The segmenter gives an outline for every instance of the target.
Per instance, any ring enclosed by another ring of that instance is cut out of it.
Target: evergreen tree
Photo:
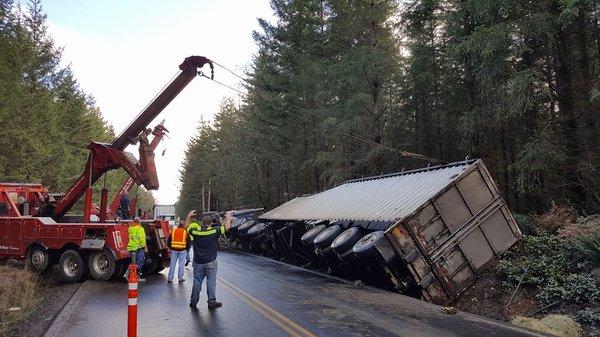
[[[30,1],[26,10],[20,10],[11,0],[0,0],[0,150],[0,181],[29,182],[41,182],[53,192],[62,192],[72,184],[82,171],[89,153],[86,147],[92,141],[110,142],[115,136],[111,126],[106,123],[91,97],[81,90],[69,67],[60,67],[61,53],[47,33],[46,18],[39,0]],[[108,174],[107,185],[112,195],[127,176],[123,170]],[[99,201],[99,191],[105,182],[101,179],[97,184],[95,201]]]
[[[600,0],[546,0],[542,1],[490,0],[470,1],[448,0],[372,1],[332,0],[275,0],[271,2],[276,17],[275,23],[260,22],[262,31],[253,33],[259,48],[246,82],[248,94],[241,107],[225,103],[214,125],[204,124],[188,149],[187,160],[192,163],[198,155],[205,164],[218,170],[187,166],[182,175],[182,205],[188,198],[186,189],[209,180],[220,181],[219,188],[212,190],[222,205],[258,204],[271,207],[303,193],[311,193],[334,185],[346,179],[427,165],[421,161],[404,159],[398,150],[407,150],[450,161],[463,160],[466,156],[482,158],[491,170],[511,207],[518,211],[543,211],[552,201],[572,204],[584,212],[600,211],[599,141],[600,99]]]

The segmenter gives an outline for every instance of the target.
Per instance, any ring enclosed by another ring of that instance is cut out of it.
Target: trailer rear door
[[[476,277],[481,270],[493,259],[514,244],[521,234],[510,212],[501,197],[487,170],[481,161],[477,161],[445,188],[413,214],[396,225],[387,233],[394,246],[403,258],[416,282],[423,288],[427,299],[437,303],[446,303],[456,298]]]

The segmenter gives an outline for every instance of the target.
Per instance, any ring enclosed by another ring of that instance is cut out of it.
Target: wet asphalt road
[[[219,252],[219,281],[217,287],[217,298],[224,303],[223,307],[213,311],[207,310],[205,287],[201,295],[198,311],[192,311],[188,306],[192,283],[192,273],[191,268],[186,271],[186,281],[182,284],[166,284],[166,271],[147,279],[147,283],[140,283],[138,315],[138,336],[533,336],[530,332],[507,324],[464,313],[450,315],[442,313],[440,307],[400,295],[348,283],[260,257],[232,252]],[[120,282],[103,283],[88,281],[84,285],[76,303],[70,308],[66,320],[54,327],[58,336],[126,336],[127,294],[127,284]]]

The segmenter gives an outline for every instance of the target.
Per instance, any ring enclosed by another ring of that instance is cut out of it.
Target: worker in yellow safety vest
[[[187,251],[190,247],[192,239],[188,232],[186,231],[184,222],[180,222],[177,227],[173,229],[167,240],[168,247],[171,249],[171,258],[168,275],[167,282],[172,284],[176,267],[178,268],[178,282],[181,283],[185,281],[184,277],[185,265],[187,255]]]
[[[141,218],[136,216],[129,226],[128,231],[128,240],[127,249],[131,255],[131,261],[137,265],[139,278],[138,279],[139,282],[143,282],[146,280],[142,278],[142,269],[144,265],[145,259],[146,236],[145,231],[141,224]],[[125,275],[126,278],[129,275]]]

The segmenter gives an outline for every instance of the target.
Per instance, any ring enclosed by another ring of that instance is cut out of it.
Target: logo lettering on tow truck
[[[7,246],[0,246],[0,250],[19,250],[19,247]]]
[[[123,246],[120,231],[114,231],[113,234],[115,243],[118,248],[121,248]]]

